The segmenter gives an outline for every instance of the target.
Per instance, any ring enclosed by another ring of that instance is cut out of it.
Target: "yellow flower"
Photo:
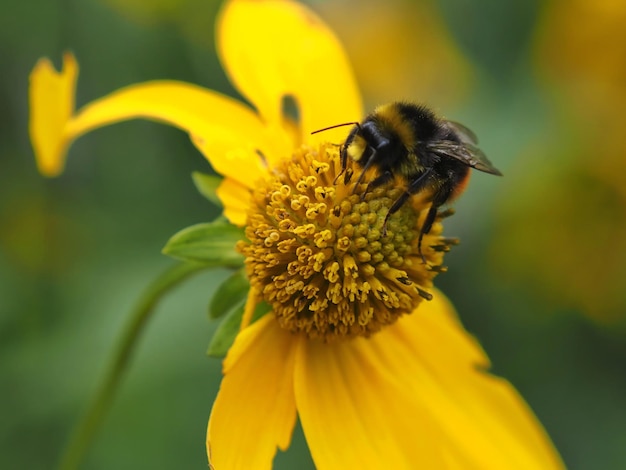
[[[427,97],[428,103],[435,103],[443,109],[459,104],[467,95],[474,83],[475,72],[471,63],[462,53],[446,26],[440,10],[434,2],[423,1],[389,0],[383,2],[376,0],[360,0],[357,7],[353,1],[318,2],[316,6],[339,34],[351,60],[361,89],[370,103],[389,101],[389,90],[393,90],[394,96],[421,101]]]
[[[557,0],[542,3],[535,39],[535,55],[540,77],[555,87],[555,94],[563,98],[572,109],[566,110],[567,116],[573,111],[580,114],[586,133],[590,129],[601,134],[621,131],[623,127],[623,108],[626,97],[626,63],[622,60],[626,53],[626,32],[623,26],[626,19],[626,6],[625,2],[611,1],[589,2],[585,0],[576,0],[565,2]]]
[[[623,110],[626,103],[626,28],[626,2],[552,1],[543,3],[535,41],[535,68],[547,86],[551,115],[543,118],[550,126],[543,127],[543,134],[520,156],[518,165],[509,172],[508,194],[501,198],[499,221],[491,250],[500,275],[540,296],[542,303],[556,309],[574,309],[605,325],[626,324],[626,176],[626,145],[621,137],[626,121]],[[557,247],[547,256],[545,247]]]
[[[333,124],[358,120],[362,117],[360,98],[345,56],[334,36],[316,16],[301,5],[287,1],[231,0],[225,4],[218,22],[218,43],[222,61],[233,83],[257,110],[214,92],[185,83],[160,81],[129,86],[73,112],[73,94],[78,69],[73,57],[67,54],[60,75],[43,59],[31,74],[31,135],[41,171],[49,176],[61,173],[68,144],[86,131],[125,119],[140,117],[161,121],[183,128],[224,179],[218,191],[229,221],[246,227],[247,240],[237,246],[244,253],[251,286],[242,327],[224,362],[224,377],[209,420],[207,442],[210,465],[217,470],[270,469],[277,449],[287,449],[297,415],[300,419],[314,462],[319,469],[373,468],[553,469],[563,465],[539,423],[509,383],[486,372],[490,363],[478,344],[463,330],[450,304],[440,292],[429,293],[450,240],[442,238],[439,219],[423,245],[427,264],[422,263],[416,248],[416,226],[428,205],[418,196],[390,218],[388,235],[381,234],[382,217],[394,195],[390,186],[364,194],[361,188],[347,190],[342,178],[334,182],[341,169],[335,145],[320,141],[341,142],[345,128],[311,136],[310,132]],[[259,300],[265,300],[274,310],[254,322],[250,319]],[[285,96],[297,103],[297,120],[284,114]]]

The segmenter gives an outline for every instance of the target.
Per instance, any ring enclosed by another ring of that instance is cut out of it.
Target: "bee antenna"
[[[324,128],[311,132],[311,135],[325,131],[336,128],[351,125],[355,125],[360,128],[360,123],[356,122],[349,122],[345,123],[339,124]]]

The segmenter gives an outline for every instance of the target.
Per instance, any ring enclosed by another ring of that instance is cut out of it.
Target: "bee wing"
[[[501,172],[493,166],[493,165],[481,150],[475,146],[469,143],[461,143],[445,140],[429,143],[428,149],[432,152],[441,157],[446,157],[453,158],[462,162],[471,167],[484,172],[500,176],[502,176]]]
[[[463,143],[476,144],[478,143],[478,139],[475,133],[471,130],[462,124],[457,122],[453,121],[446,120],[445,123],[449,129],[451,129],[459,138]]]

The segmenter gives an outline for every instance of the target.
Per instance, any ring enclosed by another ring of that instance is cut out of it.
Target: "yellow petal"
[[[86,105],[74,116],[70,116],[73,105],[73,80],[71,88],[68,83],[76,74],[76,66],[72,56],[68,54],[66,68],[61,74],[56,73],[45,59],[38,64],[31,75],[31,133],[38,160],[49,169],[46,174],[54,175],[62,171],[66,150],[72,141],[88,131],[120,121],[136,118],[143,118],[163,122],[189,132],[196,145],[209,160],[217,172],[230,177],[249,187],[267,172],[267,165],[261,155],[284,155],[287,151],[288,135],[277,136],[275,131],[269,132],[255,113],[233,99],[188,83],[172,81],[156,81],[128,86]]]
[[[90,130],[127,119],[143,118],[161,121],[180,128],[190,134],[194,143],[209,160],[217,172],[251,186],[268,171],[256,151],[258,148],[267,154],[270,144],[265,137],[265,129],[255,114],[237,101],[209,90],[188,83],[171,81],[154,81],[128,86],[93,102],[82,108],[68,124],[66,134],[69,139],[73,139]]]
[[[249,208],[250,198],[249,186],[245,186],[230,178],[225,178],[217,189],[216,193],[224,206],[224,214],[228,219],[232,223],[239,226],[245,225]]]
[[[446,440],[427,410],[428,404],[413,400],[402,380],[402,376],[398,377],[388,371],[378,344],[366,339],[361,338],[350,341],[327,344],[309,341],[300,345],[296,359],[295,386],[296,402],[300,418],[313,460],[319,470],[367,469],[384,468],[406,470],[418,468],[431,469],[447,469]],[[407,361],[400,356],[397,361]]]
[[[424,302],[416,312],[370,338],[329,345],[310,343],[300,346],[296,362],[295,385],[297,407],[312,455],[319,469],[365,468],[555,469],[563,466],[538,422],[509,383],[476,369],[488,362],[482,351],[461,328],[443,295],[439,294],[431,303]]]
[[[264,119],[271,123],[282,123],[283,98],[288,95],[295,99],[299,107],[301,123],[301,138],[304,143],[320,139],[339,142],[346,135],[346,128],[310,136],[310,132],[332,125],[362,119],[362,108],[360,98],[353,74],[342,46],[329,28],[312,12],[303,5],[286,0],[231,0],[226,3],[218,20],[218,50],[224,66],[232,81],[244,96],[255,105]]]
[[[31,141],[36,155],[39,171],[46,176],[55,176],[62,172],[64,166],[65,142],[63,136],[65,126],[70,119],[74,111],[74,99],[76,82],[78,74],[78,66],[73,54],[67,53],[63,55],[63,64],[61,73],[56,71],[47,57],[39,60],[31,73],[29,90],[30,116],[29,128]]]
[[[296,417],[296,411],[293,392],[293,369],[295,337],[279,327],[273,315],[268,313],[238,335],[224,362],[224,377],[212,410],[207,433],[207,448],[210,464],[216,470],[270,470],[277,447],[284,450],[289,446]]]
[[[250,324],[256,309],[259,303],[263,300],[261,295],[257,288],[251,285],[250,288],[242,317],[240,328],[242,330],[246,329]]]
[[[483,371],[489,361],[475,340],[465,332],[453,313],[453,308],[441,293],[436,293],[435,300],[423,303],[418,310],[384,331],[376,339],[387,356],[386,361],[390,363],[397,374],[404,372],[408,389],[412,391],[414,400],[427,404],[432,418],[439,423],[452,448],[457,452],[455,459],[459,460],[464,468],[491,469],[560,469],[564,466],[544,430],[531,411],[509,382]]]

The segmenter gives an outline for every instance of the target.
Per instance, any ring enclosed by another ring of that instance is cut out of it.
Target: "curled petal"
[[[286,134],[278,137],[273,130],[270,137],[267,127],[263,125],[254,112],[233,99],[188,83],[172,81],[155,81],[128,86],[90,103],[73,115],[74,87],[78,68],[72,55],[66,53],[63,72],[57,73],[46,59],[40,61],[31,74],[30,106],[31,110],[31,135],[39,164],[45,174],[52,176],[62,172],[66,151],[72,141],[88,131],[120,121],[136,118],[143,118],[163,122],[188,132],[196,145],[209,160],[217,172],[250,186],[267,172],[267,165],[262,155],[284,155],[287,151],[288,138]]]
[[[30,108],[30,117],[29,128],[31,140],[36,154],[39,171],[46,176],[55,176],[63,171],[65,160],[65,154],[67,143],[64,137],[64,130],[74,111],[75,92],[76,82],[78,75],[78,65],[74,57],[70,52],[63,55],[63,64],[61,72],[57,72],[48,58],[39,59],[30,76],[29,96]]]

